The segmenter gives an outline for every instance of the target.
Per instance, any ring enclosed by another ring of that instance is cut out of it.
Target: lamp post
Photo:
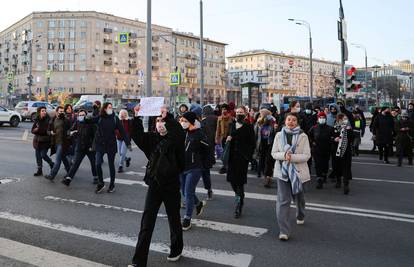
[[[204,51],[203,42],[204,44],[203,35],[203,2],[204,1],[200,0],[200,102],[201,106],[203,106],[204,96]]]
[[[379,99],[378,84],[378,69],[381,68],[380,66],[376,65],[374,66],[373,67],[375,76],[376,94],[376,105],[378,108],[379,104]]]
[[[160,37],[173,46],[174,52],[174,59],[173,63],[174,67],[174,72],[177,72],[177,67],[178,69],[177,62],[177,39],[175,36],[174,41],[172,41],[170,40],[161,35],[160,36]],[[171,86],[170,91],[170,105],[174,106],[173,107],[173,112],[175,113],[176,104],[175,103],[176,98],[175,93],[177,90],[177,86]]]
[[[368,63],[367,50],[365,46],[361,44],[357,44],[354,43],[350,44],[357,48],[362,49],[364,50],[365,56],[365,73],[364,77],[365,81],[366,99],[366,110],[368,110],[368,97],[369,99],[368,92]]]
[[[311,24],[304,20],[292,19],[292,18],[287,20],[294,22],[298,25],[304,26],[308,29],[309,33],[309,56],[310,70],[309,77],[310,101],[312,104],[313,100],[313,54],[312,41]]]

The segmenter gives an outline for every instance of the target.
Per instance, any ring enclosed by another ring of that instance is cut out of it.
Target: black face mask
[[[236,118],[237,122],[242,123],[244,120],[246,116],[244,115],[236,115]]]
[[[65,114],[63,113],[59,113],[58,116],[58,118],[62,119],[65,118]]]
[[[332,114],[334,115],[338,114],[337,113],[336,109],[335,111],[331,111]]]

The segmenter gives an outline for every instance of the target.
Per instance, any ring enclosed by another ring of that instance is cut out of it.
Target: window
[[[48,31],[48,37],[49,39],[53,39],[54,37],[54,31]]]
[[[85,37],[86,39],[86,32],[80,32],[80,38],[84,39]]]
[[[59,59],[60,61],[64,61],[64,53],[59,53]]]
[[[65,50],[65,44],[63,43],[59,43],[59,50]]]
[[[64,71],[64,65],[63,64],[59,64],[59,71]]]
[[[54,44],[52,43],[48,43],[48,50],[53,50],[54,48]]]
[[[70,61],[74,61],[75,59],[75,54],[72,52],[68,54],[68,60]]]
[[[60,39],[64,39],[65,38],[65,34],[64,31],[59,31],[59,37]]]
[[[69,37],[70,39],[74,39],[75,37],[75,31],[70,31],[69,33]]]
[[[87,27],[87,22],[83,20],[81,21],[80,22],[80,27],[84,27],[82,28]]]
[[[75,27],[75,21],[76,20],[72,19],[70,21],[70,27],[73,28]]]
[[[37,60],[40,61],[44,60],[43,59],[43,58],[42,54],[38,54],[37,56]]]
[[[86,43],[82,42],[81,44],[80,42],[80,47],[81,49],[85,49],[86,47]]]
[[[42,67],[43,66],[39,65],[36,67],[36,71],[42,71]]]
[[[101,28],[101,23],[102,22],[98,21],[96,23],[96,28]]]
[[[74,63],[70,63],[69,66],[69,71],[75,71],[75,64]],[[73,80],[73,77],[72,78]]]
[[[86,76],[82,75],[80,78],[81,83],[82,82],[86,82],[87,78],[86,80]]]
[[[75,42],[73,41],[72,40],[69,44],[69,49],[70,49],[74,50],[75,48]]]
[[[39,28],[43,28],[43,21],[37,21],[37,27]]]
[[[86,61],[86,54],[80,54],[79,57],[80,60],[82,61]]]
[[[65,27],[65,20],[60,20],[60,27],[63,28]]]
[[[54,54],[52,53],[48,53],[48,61],[53,61],[54,59]]]
[[[49,20],[49,28],[53,28],[57,25],[56,24],[55,20]]]

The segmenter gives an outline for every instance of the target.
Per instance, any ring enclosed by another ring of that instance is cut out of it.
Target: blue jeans
[[[116,153],[108,153],[96,152],[96,168],[98,176],[99,182],[99,184],[104,184],[103,177],[102,167],[103,159],[104,154],[107,154],[108,160],[108,164],[110,172],[110,185],[112,185],[113,186],[115,182],[115,163],[114,165],[115,157]]]
[[[185,214],[184,218],[187,218],[191,220],[194,207],[195,204],[196,206],[200,202],[195,193],[197,185],[200,179],[202,170],[198,169],[194,169],[185,172],[180,175],[181,183],[181,189],[183,194],[184,194],[186,206],[185,204]]]
[[[124,165],[125,160],[127,159],[127,154],[128,150],[127,146],[123,140],[117,140],[117,144],[118,150],[120,154],[120,159],[118,167],[123,167]]]
[[[69,172],[70,168],[70,164],[67,158],[66,159],[66,155],[63,154],[63,149],[62,144],[57,144],[56,147],[56,157],[54,166],[52,170],[51,171],[50,176],[52,176],[54,178],[58,173],[62,162],[63,162],[66,172]]]
[[[53,163],[49,156],[47,155],[48,149],[48,148],[45,149],[37,149],[35,150],[37,166],[38,168],[42,168],[42,164],[43,162],[42,160],[46,161],[51,167]]]
[[[212,188],[211,182],[211,178],[210,169],[203,169],[202,172],[202,178],[204,186],[205,189],[207,190],[211,190]]]

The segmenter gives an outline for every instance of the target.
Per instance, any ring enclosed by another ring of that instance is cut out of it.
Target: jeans
[[[68,177],[73,178],[74,178],[75,175],[79,167],[85,156],[87,156],[90,162],[92,174],[95,178],[97,175],[96,167],[95,152],[89,151],[76,151],[74,160],[74,164],[72,165],[68,174]]]
[[[183,249],[183,240],[182,227],[180,219],[180,193],[178,187],[174,188],[168,187],[169,188],[159,187],[154,181],[149,185],[146,197],[144,211],[141,220],[141,225],[138,240],[133,258],[132,263],[141,266],[147,266],[147,262],[151,240],[159,209],[161,204],[164,203],[166,213],[167,213],[170,231],[171,250],[171,254],[176,255],[181,253]]]
[[[202,172],[202,178],[204,186],[205,189],[209,191],[212,189],[211,180],[211,178],[210,169],[203,169]]]
[[[62,144],[57,144],[56,147],[56,157],[54,166],[51,171],[50,176],[55,177],[59,171],[62,162],[63,162],[66,172],[69,172],[70,168],[70,164],[63,152],[63,149]]]
[[[122,140],[117,140],[117,144],[118,150],[120,154],[120,159],[118,167],[123,167],[124,165],[125,160],[127,159],[127,155],[128,149],[126,143]]]
[[[99,184],[104,184],[103,177],[102,167],[103,159],[104,154],[107,154],[108,159],[108,163],[110,174],[110,185],[112,185],[113,186],[115,182],[115,163],[114,165],[115,157],[116,153],[105,153],[96,151],[96,168],[98,176]]]
[[[381,144],[383,145],[378,145],[380,160],[384,159],[384,161],[387,161],[388,159],[389,154],[390,150],[391,148],[392,150],[392,146],[388,144]]]
[[[181,189],[183,194],[184,194],[186,206],[185,204],[185,218],[191,219],[194,207],[195,204],[196,206],[200,202],[195,193],[196,187],[200,179],[202,170],[198,169],[193,169],[182,173],[180,178],[181,180]]]
[[[292,194],[291,184],[290,181],[286,182],[280,179],[277,179],[277,197],[276,206],[277,220],[280,234],[284,234],[289,235],[290,231],[290,217]],[[296,212],[296,216],[297,220],[304,220],[305,216],[304,211],[305,211],[305,207],[304,190],[302,192],[294,196],[297,208]]]
[[[38,168],[42,168],[42,164],[43,162],[42,160],[46,161],[51,167],[53,164],[53,163],[49,156],[47,154],[48,150],[47,148],[45,149],[36,149],[35,151],[37,166]]]

